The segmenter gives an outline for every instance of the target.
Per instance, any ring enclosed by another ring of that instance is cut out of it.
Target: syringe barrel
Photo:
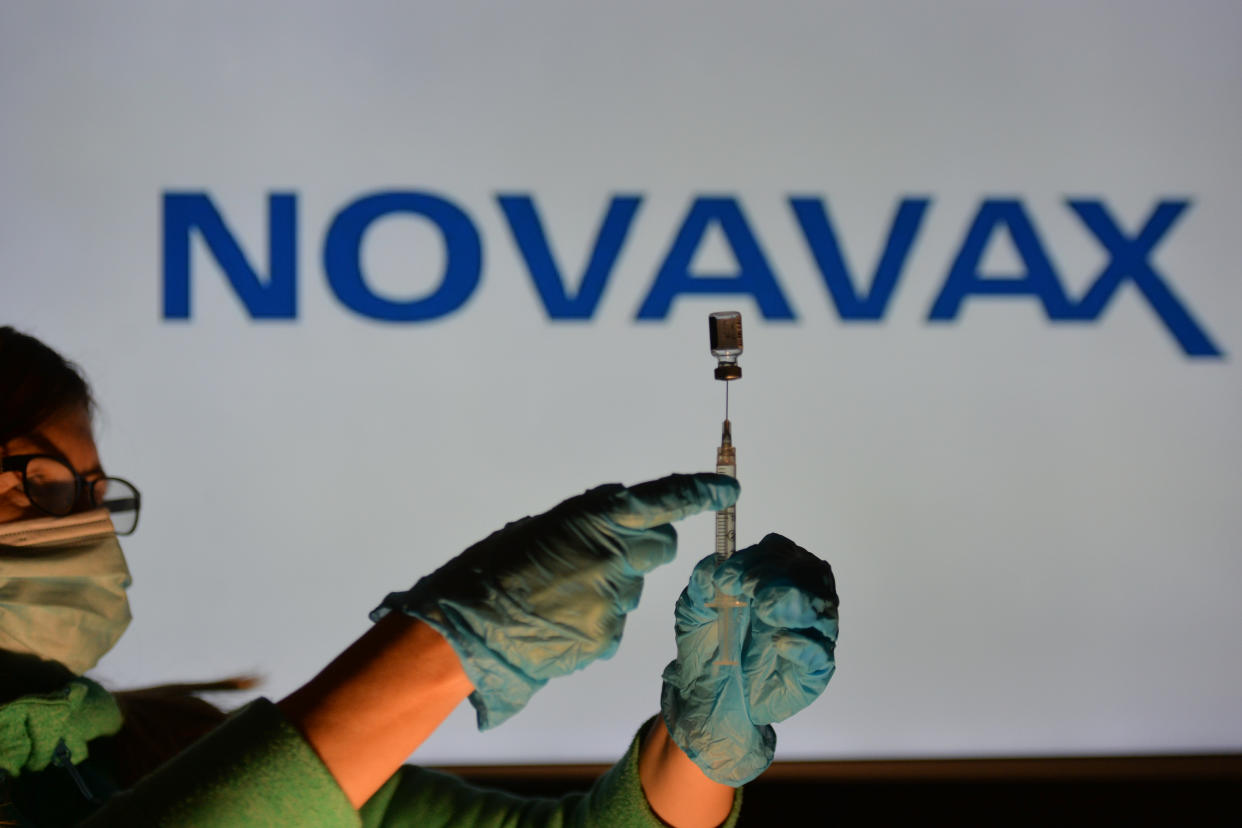
[[[740,650],[738,614],[740,609],[747,605],[735,596],[729,596],[718,592],[712,605],[718,612],[718,651],[714,664],[719,667],[736,667],[739,663]],[[716,513],[716,532],[715,561],[718,566],[728,560],[735,551],[736,538],[735,507],[731,506]],[[722,431],[722,441],[717,450],[716,473],[737,477],[736,454],[731,438],[731,424],[725,419]]]
[[[734,505],[716,512],[715,523],[715,555],[717,564],[723,563],[734,553],[736,546],[736,513]],[[721,456],[726,447],[722,446],[718,453],[716,472],[737,479],[736,466],[732,446],[728,447],[728,454],[727,458]]]

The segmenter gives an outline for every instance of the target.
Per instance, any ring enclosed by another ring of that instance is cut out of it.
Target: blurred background
[[[37,335],[82,364],[100,398],[99,441],[107,471],[133,480],[145,495],[141,529],[127,543],[134,625],[96,672],[112,688],[258,671],[271,698],[295,688],[366,628],[369,609],[504,523],[597,484],[712,468],[724,399],[706,343],[709,311],[741,310],[747,347],[729,400],[740,473],[739,547],[777,530],[833,563],[842,599],[838,671],[824,698],[779,730],[780,761],[1237,753],[1242,747],[1242,553],[1242,379],[1235,358],[1242,301],[1237,228],[1242,218],[1242,8],[1233,2],[568,3],[4,3],[0,15],[0,321]],[[660,670],[673,657],[672,608],[694,562],[712,550],[712,519],[684,521],[678,560],[651,576],[616,657],[549,686],[503,728],[479,735],[466,705],[419,752],[423,763],[611,763],[658,704]]]

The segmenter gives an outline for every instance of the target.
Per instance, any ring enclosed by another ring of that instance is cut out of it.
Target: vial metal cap
[[[741,367],[736,363],[725,363],[721,362],[715,369],[714,373],[715,379],[727,381],[740,379],[742,375]]]

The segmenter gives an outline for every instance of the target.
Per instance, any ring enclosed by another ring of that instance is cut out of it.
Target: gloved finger
[[[605,643],[599,651],[598,658],[604,660],[610,659],[616,653],[619,648],[626,621],[626,616],[623,614],[614,616],[613,620],[608,625],[608,633],[604,639]]]
[[[614,607],[618,614],[625,615],[637,608],[639,604],[643,587],[643,579],[640,575],[616,579],[613,585],[614,595],[613,601]]]
[[[726,593],[754,598],[757,591],[765,587],[784,584],[792,585],[834,607],[838,604],[834,575],[829,564],[781,535],[773,533],[766,536],[757,544],[735,553],[716,573],[716,586]]]
[[[836,640],[838,619],[836,604],[820,596],[808,592],[799,585],[784,583],[764,585],[757,590],[751,603],[754,619],[772,627],[796,630],[812,629],[822,636]]]
[[[718,567],[714,554],[710,554],[698,562],[692,571],[686,591],[687,597],[697,606],[702,608],[715,599],[716,595],[715,573]]]
[[[692,632],[704,627],[710,627],[714,632],[714,623],[717,618],[717,610],[713,607],[707,606],[706,602],[694,599],[690,594],[692,588],[688,585],[679,598],[674,610],[676,629],[678,636],[688,632]]]
[[[739,483],[729,476],[712,473],[674,474],[657,480],[645,482],[613,492],[604,507],[604,515],[618,525],[630,529],[645,529],[677,520],[704,511],[719,511],[735,503],[740,491]]]
[[[745,668],[747,680],[749,714],[754,724],[771,724],[788,718],[807,706],[823,692],[835,670],[833,642],[812,633],[807,635],[790,630],[777,630],[763,642],[757,658],[747,658]]]
[[[834,668],[835,638],[819,635],[814,631],[776,630],[768,641],[768,645],[786,664],[783,671],[808,677],[821,676],[825,685]]]
[[[697,606],[683,597],[678,603],[675,610],[678,658],[676,662],[681,675],[688,677],[712,675],[712,664],[716,660],[719,646],[719,635],[715,625],[716,609]]]
[[[645,530],[635,536],[625,538],[624,542],[626,559],[633,570],[641,575],[671,561],[676,556],[677,534],[673,526],[665,523]]]

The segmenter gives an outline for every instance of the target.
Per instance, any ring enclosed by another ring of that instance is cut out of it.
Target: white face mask
[[[63,517],[40,518],[0,525],[0,650],[33,654],[45,660],[58,661],[78,676],[94,666],[121,636],[131,619],[126,590],[132,580],[107,510],[100,509]]]

